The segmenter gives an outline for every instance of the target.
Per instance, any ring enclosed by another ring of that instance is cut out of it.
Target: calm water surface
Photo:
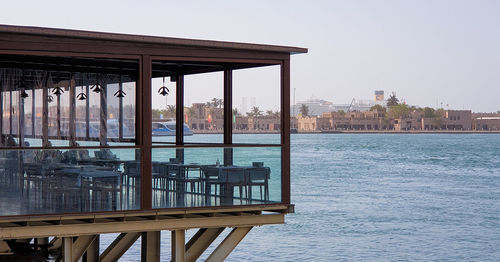
[[[296,207],[296,213],[286,216],[286,225],[255,227],[229,257],[228,261],[438,261],[500,261],[500,135],[456,135],[444,134],[440,135],[370,134],[292,134],[292,200]],[[170,256],[170,232],[164,232],[162,236],[162,261],[168,261]],[[125,255],[121,261],[137,261],[140,257],[140,240]],[[102,237],[102,248],[112,240],[112,234]],[[196,231],[190,230],[187,234],[192,235]]]

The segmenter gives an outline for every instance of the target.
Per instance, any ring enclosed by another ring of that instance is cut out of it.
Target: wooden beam
[[[232,230],[232,231],[222,242],[213,252],[207,259],[206,262],[224,261],[234,249],[240,242],[248,233],[253,227],[239,227]]]
[[[8,244],[4,240],[0,240],[0,255],[8,255],[12,254],[11,250]]]
[[[141,242],[141,261],[144,262],[159,262],[160,260],[160,245],[161,231],[147,231],[149,232],[144,232],[142,233]]]
[[[97,235],[83,235],[78,237],[77,237],[73,244],[72,256],[72,260],[71,261],[77,262],[89,248],[95,239],[96,239]]]
[[[192,262],[196,261],[218,236],[222,233],[225,228],[221,227],[222,228],[203,228],[199,229],[197,233],[192,237],[186,245],[185,261]]]
[[[232,227],[255,226],[269,224],[283,224],[285,214],[267,214],[263,215],[253,215],[210,217],[167,219],[161,219],[141,221],[127,221],[100,223],[47,225],[48,226],[32,226],[5,228],[0,228],[0,239],[9,239],[37,237],[58,236],[93,234],[99,234],[125,232],[139,232],[199,228],[228,227]]]
[[[83,257],[82,262],[99,262],[99,258],[100,242],[100,235],[96,235],[95,239],[94,240],[88,248],[86,252]]]
[[[99,257],[99,262],[113,262],[118,261],[119,258],[134,244],[136,240],[140,237],[141,233],[137,232],[135,233],[121,233]]]

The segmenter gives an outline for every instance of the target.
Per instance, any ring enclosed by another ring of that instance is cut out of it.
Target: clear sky
[[[385,90],[386,94],[395,92],[399,98],[404,98],[408,104],[434,107],[442,103],[453,109],[467,108],[476,111],[500,111],[500,1],[419,0],[393,1],[220,1],[216,0],[204,1],[99,1],[88,0],[84,1],[5,1],[1,7],[0,23],[153,35],[190,38],[235,41],[297,46],[309,48],[309,54],[292,56],[292,88],[296,88],[296,100],[303,100],[312,96],[329,100],[335,103],[348,103],[352,98],[363,99],[372,99],[374,89]],[[239,104],[242,96],[255,96],[263,109],[276,108],[277,103],[272,105],[270,96],[278,95],[265,93],[267,84],[275,86],[279,76],[275,75],[275,68],[264,70],[262,75],[252,72],[240,74],[234,104]],[[212,75],[189,80],[194,89],[186,98],[188,103],[200,102],[201,97],[222,96],[217,86],[222,79],[219,75]],[[217,90],[217,94],[206,94],[207,90]]]

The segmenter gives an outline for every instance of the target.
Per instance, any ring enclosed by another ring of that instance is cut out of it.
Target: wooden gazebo
[[[253,226],[284,223],[284,216],[294,210],[290,202],[290,54],[307,53],[305,48],[107,33],[45,28],[0,25],[0,259],[17,256],[16,247],[26,245],[43,253],[50,252],[64,261],[116,261],[138,238],[142,236],[142,261],[160,261],[160,230],[172,231],[172,261],[195,261],[226,227],[234,229],[209,257],[207,261],[221,261],[228,255]],[[153,78],[166,78],[175,84],[175,108],[184,108],[184,76],[208,72],[223,72],[224,130],[223,143],[185,143],[184,138],[184,110],[176,110],[175,142],[160,142],[152,140],[152,96],[166,94],[152,85]],[[275,98],[280,104],[280,143],[233,143],[233,86],[232,75],[234,70],[266,66],[280,66],[280,97]],[[99,251],[99,234],[122,233],[105,251]],[[184,230],[197,228],[198,232],[186,243]]]

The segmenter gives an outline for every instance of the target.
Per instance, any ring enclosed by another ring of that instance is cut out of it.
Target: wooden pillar
[[[173,260],[175,262],[184,262],[185,260],[185,230],[175,230],[174,239],[173,239],[175,243],[175,256]]]
[[[119,140],[121,141],[123,138],[123,101],[123,97],[120,96],[119,99]],[[123,85],[121,75],[119,78],[119,91],[123,91]]]
[[[142,234],[141,245],[141,261],[146,262],[159,262],[160,260],[160,240],[161,232],[159,231],[151,231],[149,232],[143,232]]]
[[[32,138],[35,138],[36,136],[36,130],[35,125],[36,127],[36,120],[35,122],[36,116],[36,112],[35,107],[36,109],[36,104],[35,97],[36,99],[35,93],[36,93],[35,89],[36,85],[33,85],[32,92],[32,113],[31,117],[32,121]]]
[[[24,137],[25,133],[24,126],[24,98],[21,97],[20,92],[21,92],[19,89],[18,94],[18,124],[19,146],[23,147],[24,145]],[[20,156],[21,158],[21,163],[22,161],[22,153]]]
[[[4,136],[3,135],[3,100],[4,96],[3,87],[3,82],[2,85],[0,87],[0,136]],[[3,144],[2,138],[0,137],[0,146],[4,145]]]
[[[48,146],[49,141],[48,136],[49,131],[48,130],[48,84],[46,84],[46,85],[42,87],[42,103],[43,101],[42,110],[42,145],[44,146]]]
[[[69,84],[69,90],[70,94],[69,100],[70,98],[69,113],[69,117],[70,115],[69,122],[69,145],[71,146],[75,146],[76,142],[76,92],[76,88],[72,83],[73,77],[70,77]]]
[[[184,145],[184,88],[184,75],[177,75],[176,78],[176,145],[180,146]],[[184,149],[179,147],[176,151],[176,157],[180,163],[184,163]]]
[[[90,88],[88,84],[86,84],[86,97],[87,95],[86,104],[86,114],[85,118],[86,134],[85,136],[88,140],[90,136],[90,98],[89,94]]]
[[[289,57],[286,59],[284,59],[281,65],[281,135],[282,153],[281,157],[282,171],[282,197],[281,202],[284,204],[290,204],[290,59]]]
[[[184,121],[184,76],[182,75],[177,75],[176,80],[176,145],[183,145],[184,143],[184,125],[183,127]]]
[[[104,86],[100,92],[100,134],[99,136],[100,146],[105,146],[107,143],[107,89],[108,89],[106,83],[100,83]]]
[[[60,103],[61,103],[60,95],[57,95],[57,117],[56,121],[57,127],[57,136],[60,140],[61,136],[61,107]]]
[[[14,109],[12,105],[12,90],[10,90],[9,95],[10,93],[9,104],[10,109],[9,112],[10,112],[9,115],[9,134],[13,135],[12,124],[13,121],[12,120],[13,111]],[[11,89],[11,87],[8,88]]]
[[[73,237],[64,237],[63,240],[63,261],[66,262],[74,262],[72,261],[73,255]]]
[[[232,145],[232,133],[233,127],[232,122],[233,118],[232,101],[233,92],[232,83],[232,70],[228,69],[224,71],[224,145]],[[224,148],[224,165],[229,166],[233,165],[233,148]]]
[[[139,92],[137,92],[138,102],[138,119],[137,124],[139,125],[138,130],[138,141],[141,146],[141,209],[152,209],[152,158],[151,152],[152,140],[152,99],[151,95],[152,75],[152,64],[151,57],[147,55],[142,56]]]

